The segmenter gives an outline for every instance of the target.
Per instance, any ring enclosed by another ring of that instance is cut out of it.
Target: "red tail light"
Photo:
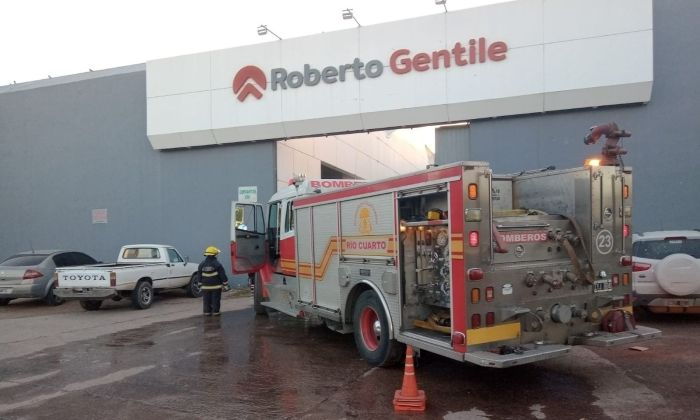
[[[630,256],[624,256],[620,258],[619,264],[622,266],[631,266],[632,264],[632,257]]]
[[[473,247],[477,247],[479,244],[479,232],[477,231],[470,231],[468,236],[469,246]]]
[[[630,232],[630,228],[628,224],[625,224],[623,227],[623,235],[626,239],[629,236]]]
[[[28,280],[43,277],[44,274],[38,271],[30,269],[29,269],[27,270],[26,270],[23,276],[23,280]]]
[[[633,272],[638,272],[645,271],[651,268],[651,264],[644,263],[638,262],[633,262],[632,266]]]
[[[495,322],[495,313],[493,312],[488,312],[486,315],[486,326],[493,326]]]
[[[483,270],[482,270],[478,268],[473,268],[468,270],[468,278],[473,281],[483,279]]]
[[[612,286],[615,287],[619,285],[619,275],[617,274],[613,274],[612,277]]]
[[[494,300],[494,288],[492,287],[487,287],[485,291],[485,300],[488,302],[490,302]],[[487,325],[488,323],[488,313],[487,315]]]
[[[116,273],[112,272],[110,272],[110,287],[116,287]]]
[[[473,314],[471,318],[471,325],[472,329],[480,328],[481,326],[481,318],[480,314]]]

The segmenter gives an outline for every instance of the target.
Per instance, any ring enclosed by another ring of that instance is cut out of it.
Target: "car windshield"
[[[700,239],[674,238],[667,238],[661,240],[639,241],[634,244],[633,249],[636,257],[660,260],[672,254],[682,253],[687,254],[696,258],[700,258]]]
[[[17,255],[10,257],[1,263],[0,262],[0,266],[12,267],[21,266],[35,266],[40,264],[48,255],[36,254],[31,255]]]

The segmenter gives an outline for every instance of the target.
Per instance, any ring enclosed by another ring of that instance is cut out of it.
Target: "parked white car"
[[[633,287],[636,298],[635,306],[645,307],[650,311],[656,313],[700,313],[700,231],[690,230],[681,231],[659,231],[633,235]]]
[[[187,261],[174,247],[166,245],[138,244],[123,246],[120,251],[117,263],[92,265],[62,269],[57,269],[55,274],[58,286],[53,293],[65,299],[77,299],[85,310],[98,310],[105,299],[119,300],[128,297],[136,309],[147,309],[152,303],[155,290],[183,288],[191,298],[201,296],[201,286],[197,275],[198,265]]]

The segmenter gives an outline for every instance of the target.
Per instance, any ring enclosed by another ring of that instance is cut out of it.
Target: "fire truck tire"
[[[256,314],[261,315],[267,315],[266,307],[262,305],[263,297],[262,286],[262,282],[259,274],[257,272],[255,275],[254,284],[253,297],[254,303],[253,307]]]
[[[354,338],[359,352],[364,359],[372,365],[386,367],[397,364],[403,359],[405,346],[389,337],[389,330],[388,319],[380,300],[374,291],[368,290],[360,294],[354,306],[353,317]]]

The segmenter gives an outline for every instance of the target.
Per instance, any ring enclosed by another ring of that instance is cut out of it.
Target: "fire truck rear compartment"
[[[491,186],[494,196],[479,202],[482,219],[476,226],[482,238],[477,254],[465,255],[465,273],[471,268],[483,269],[484,277],[478,281],[466,279],[467,353],[464,360],[488,366],[501,367],[544,359],[566,353],[572,344],[611,345],[657,336],[659,331],[647,331],[642,327],[632,332],[616,333],[600,333],[600,321],[609,310],[628,307],[631,284],[622,282],[623,274],[630,271],[617,263],[627,248],[621,227],[629,217],[620,198],[625,175],[616,168],[603,168],[595,173],[586,167],[573,170],[494,177]],[[427,193],[397,199],[401,226],[399,256],[402,284],[402,334],[451,348],[452,320],[450,257],[451,233],[449,216],[433,221],[425,217],[427,209],[447,209],[447,192]],[[601,230],[610,230],[614,244],[608,254],[599,251],[591,237]],[[464,237],[468,237],[470,228],[466,222]]]
[[[445,347],[450,347],[451,326],[450,311],[451,306],[450,237],[447,188],[443,185],[438,188],[433,187],[399,194],[398,207],[400,224],[399,245],[399,260],[401,264],[402,292],[403,307],[401,324],[403,333],[414,335]]]

